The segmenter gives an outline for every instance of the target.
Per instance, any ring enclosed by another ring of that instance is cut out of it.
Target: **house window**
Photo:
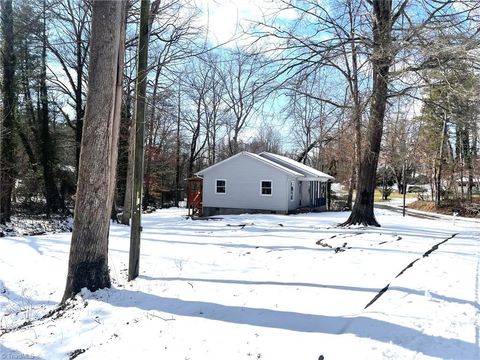
[[[293,201],[294,199],[294,186],[295,182],[293,181],[291,181],[290,186],[290,201]]]
[[[268,180],[262,180],[261,183],[261,195],[267,196],[271,196],[272,194],[272,181]]]
[[[217,179],[216,182],[215,192],[218,194],[225,194],[226,192],[226,180],[222,179]]]

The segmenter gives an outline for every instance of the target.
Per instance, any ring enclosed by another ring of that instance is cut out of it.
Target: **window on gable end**
[[[268,180],[262,180],[261,183],[261,195],[270,196],[272,195],[272,181]]]
[[[217,179],[216,182],[215,192],[218,194],[226,194],[226,180],[222,179]]]

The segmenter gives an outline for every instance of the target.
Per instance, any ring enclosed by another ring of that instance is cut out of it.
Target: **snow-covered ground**
[[[0,359],[36,358],[47,359],[107,359],[230,360],[234,359],[317,360],[322,354],[325,359],[480,359],[480,284],[480,223],[458,221],[419,219],[384,210],[376,210],[382,228],[337,228],[336,224],[347,218],[348,213],[320,213],[289,216],[273,215],[249,215],[227,216],[217,220],[195,221],[184,218],[184,210],[168,209],[144,216],[141,265],[141,276],[133,283],[126,280],[130,228],[118,225],[112,226],[109,258],[114,288],[93,293],[84,290],[65,310],[47,318],[41,319],[62,297],[66,276],[70,233],[39,236],[7,237],[0,239]],[[365,308],[387,284],[388,288],[370,307]],[[25,321],[33,323],[8,332]]]

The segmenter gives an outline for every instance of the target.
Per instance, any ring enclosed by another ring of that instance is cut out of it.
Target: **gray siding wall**
[[[289,207],[289,182],[290,176],[282,171],[265,164],[246,155],[241,155],[210,170],[204,174],[203,187],[203,206],[211,208],[222,208],[253,209],[279,211],[288,211]],[[261,180],[272,180],[272,196],[261,196]],[[226,180],[226,194],[216,194],[216,179],[222,179]]]

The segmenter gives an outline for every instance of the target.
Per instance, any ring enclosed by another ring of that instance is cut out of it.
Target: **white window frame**
[[[289,198],[290,196],[290,201],[293,202],[295,197],[295,181],[290,181],[290,185],[289,192],[290,190]]]
[[[225,179],[215,179],[215,185],[214,183],[215,189],[215,194],[218,194],[225,195],[226,193],[227,184],[227,180]],[[223,192],[219,192],[217,191],[218,187],[217,182],[219,181],[224,181],[225,185],[224,186],[225,191]]]
[[[262,196],[271,197],[273,194],[273,182],[274,181],[265,179],[266,180],[260,180],[260,195]],[[263,190],[262,182],[268,182],[270,183],[270,187],[271,193],[269,194],[263,194],[262,190]]]

